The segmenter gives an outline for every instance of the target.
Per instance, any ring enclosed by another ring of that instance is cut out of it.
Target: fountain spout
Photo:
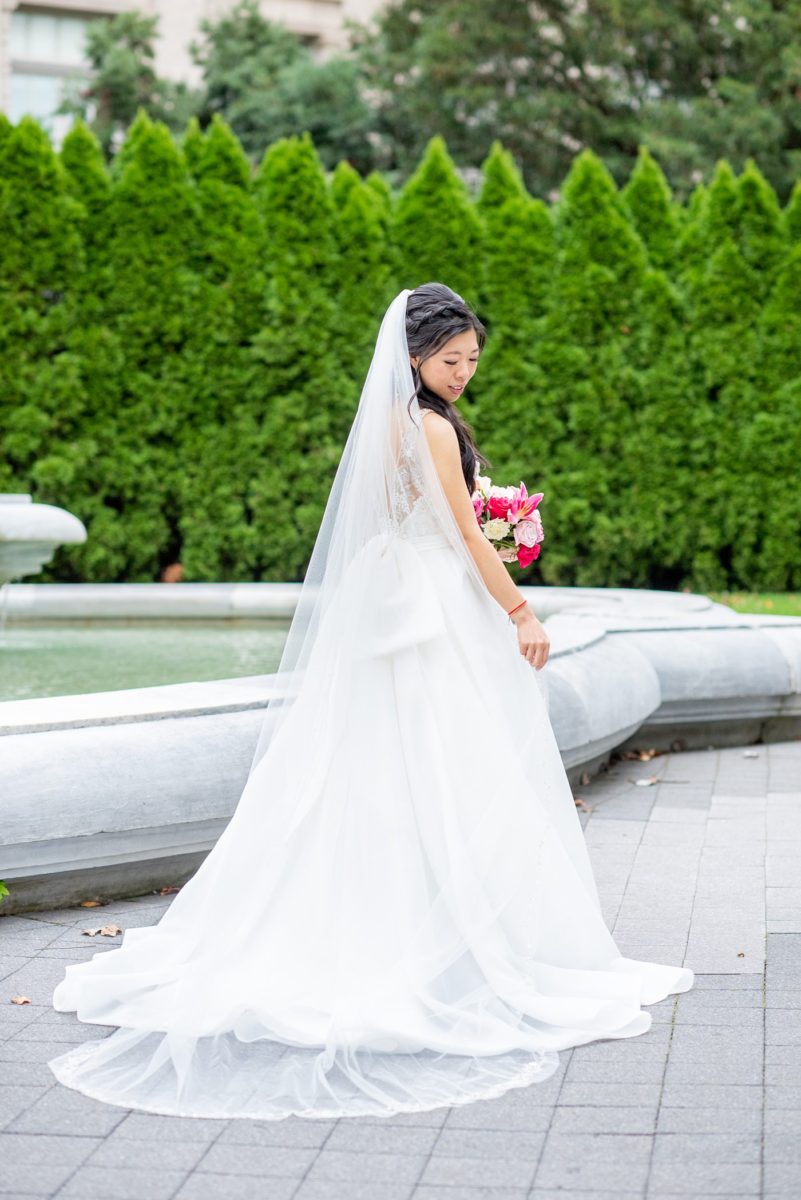
[[[0,587],[11,580],[39,573],[60,544],[79,544],[86,540],[86,529],[79,519],[64,509],[46,504],[34,503],[30,494],[0,494]]]

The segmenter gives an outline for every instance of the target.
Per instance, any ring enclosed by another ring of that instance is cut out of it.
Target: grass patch
[[[737,612],[748,613],[765,613],[773,615],[801,616],[801,593],[760,593],[738,592],[724,592],[722,593],[707,593],[711,599],[727,605]]]

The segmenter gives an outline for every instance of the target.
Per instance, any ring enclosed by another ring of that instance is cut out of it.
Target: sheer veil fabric
[[[642,1007],[693,986],[692,970],[622,957],[603,919],[586,846],[548,715],[547,668],[538,673],[519,654],[515,628],[486,588],[450,509],[430,453],[409,364],[405,289],[389,305],[320,527],[242,796],[220,839],[156,925],[126,929],[119,947],[68,966],[53,995],[53,1007],[114,1030],[49,1060],[61,1083],[106,1102],[153,1112],[199,1117],[380,1116],[462,1104],[549,1078],[558,1066],[558,1050],[599,1039],[637,1036],[652,1024]]]

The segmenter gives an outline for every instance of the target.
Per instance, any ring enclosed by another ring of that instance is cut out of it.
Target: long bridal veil
[[[487,589],[452,515],[428,447],[408,357],[405,289],[389,305],[313,550],[241,800],[221,837],[156,925],[126,930],[120,946],[67,967],[52,1004],[91,1023],[118,1027],[49,1061],[62,1083],[107,1102],[163,1113],[212,1117],[385,1115],[464,1103],[549,1077],[558,1066],[557,1050],[601,1037],[633,1037],[651,1025],[641,1006],[692,986],[692,971],[621,957],[602,917],[586,847],[550,723],[542,680],[517,651],[516,631]]]

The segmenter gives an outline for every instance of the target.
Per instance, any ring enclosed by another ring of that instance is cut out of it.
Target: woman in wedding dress
[[[118,947],[69,966],[53,994],[53,1006],[87,1022],[116,1028],[49,1061],[61,1083],[112,1104],[182,1116],[263,1118],[387,1115],[461,1104],[547,1079],[558,1066],[558,1050],[601,1039],[634,1037],[651,1027],[644,1006],[693,986],[692,970],[622,957],[605,924],[578,816],[547,712],[548,636],[477,523],[470,495],[481,458],[457,406],[484,345],[484,328],[460,296],[440,283],[399,292],[384,315],[361,398],[327,502],[242,796],[223,834],[155,926],[127,929]]]

